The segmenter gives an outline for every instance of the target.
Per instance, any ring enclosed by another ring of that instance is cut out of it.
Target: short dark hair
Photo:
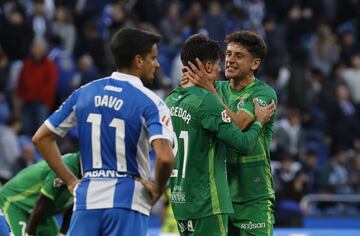
[[[221,49],[219,45],[216,41],[209,39],[206,37],[200,34],[195,34],[187,39],[184,44],[181,50],[181,59],[183,66],[188,65],[189,61],[195,64],[196,66],[196,58],[200,59],[202,62],[207,61],[215,61],[220,59],[222,54]]]
[[[262,63],[267,53],[267,47],[263,39],[258,35],[252,32],[248,31],[237,31],[226,36],[225,41],[226,44],[232,43],[236,43],[240,44],[248,50],[251,55],[255,58],[260,58]]]
[[[115,33],[112,39],[110,46],[113,57],[117,68],[123,68],[130,67],[135,56],[139,54],[139,55],[144,56],[151,51],[153,45],[159,42],[162,38],[160,35],[146,31],[130,28],[124,28]]]

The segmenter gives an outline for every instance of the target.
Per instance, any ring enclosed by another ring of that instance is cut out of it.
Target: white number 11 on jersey
[[[92,162],[93,168],[102,168],[101,149],[100,135],[101,133],[101,121],[102,117],[101,114],[91,113],[87,117],[87,122],[91,123],[91,128]],[[125,123],[123,119],[114,118],[108,126],[115,128],[115,145],[117,164],[117,171],[122,172],[126,172],[127,170],[125,151]]]

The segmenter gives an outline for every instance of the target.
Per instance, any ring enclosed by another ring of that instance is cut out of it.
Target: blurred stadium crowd
[[[273,171],[277,194],[277,215],[291,211],[300,213],[298,202],[308,193],[347,194],[360,194],[360,0],[224,0],[220,1],[160,0],[2,0],[0,6],[0,179],[2,184],[23,168],[41,159],[31,143],[31,136],[49,114],[76,88],[102,76],[108,76],[114,67],[108,46],[111,37],[120,27],[136,27],[160,33],[164,38],[160,46],[158,59],[161,65],[155,83],[151,87],[164,98],[172,88],[178,84],[182,68],[179,53],[183,40],[195,33],[201,33],[220,42],[222,46],[225,35],[236,30],[249,30],[257,32],[265,39],[268,47],[268,54],[257,77],[271,85],[277,93],[279,102],[272,146]],[[332,214],[360,214],[360,206],[339,207],[333,204],[324,204],[317,207],[316,211]],[[73,131],[61,144],[62,153],[77,150],[76,131]]]

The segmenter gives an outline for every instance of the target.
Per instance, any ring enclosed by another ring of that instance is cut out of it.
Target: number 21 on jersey
[[[183,164],[181,174],[182,174],[181,177],[184,178],[185,178],[186,171],[186,167],[188,155],[188,142],[189,140],[188,131],[181,131],[179,137],[179,139],[182,139],[184,144],[183,147]],[[179,144],[178,138],[177,138],[175,133],[174,132],[174,137],[176,137],[174,140],[174,144],[173,151],[175,158],[178,152]],[[179,169],[174,169],[171,175],[171,177],[177,177],[178,175]]]

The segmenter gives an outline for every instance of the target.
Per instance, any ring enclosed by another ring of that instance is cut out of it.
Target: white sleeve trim
[[[166,139],[170,141],[172,145],[173,143],[173,137],[171,137],[164,135],[154,135],[150,137],[149,142],[151,146],[152,141],[156,139]]]
[[[59,136],[62,137],[63,137],[66,135],[62,133],[53,126],[49,120],[46,120],[44,123],[47,127],[48,128],[54,133]]]

